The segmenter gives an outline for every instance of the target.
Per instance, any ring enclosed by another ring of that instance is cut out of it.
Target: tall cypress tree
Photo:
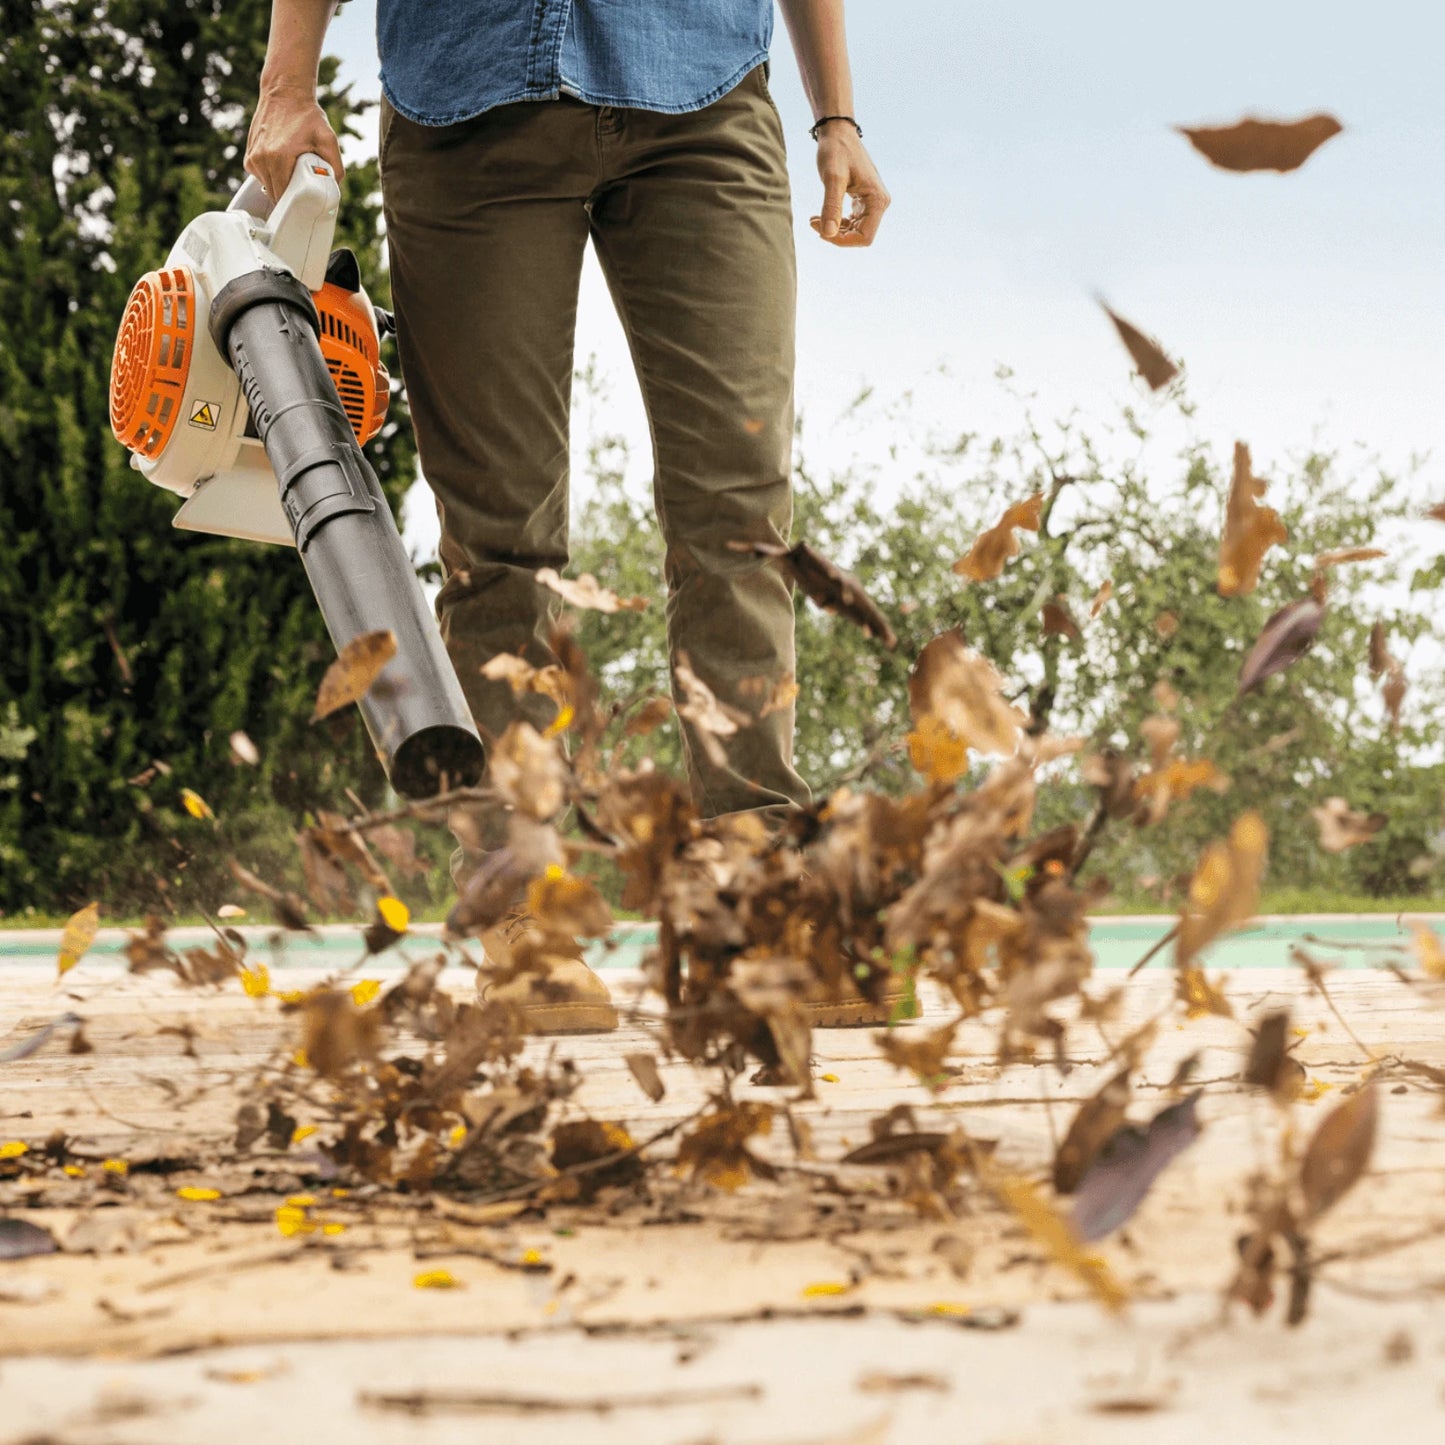
[[[297,557],[289,551],[173,531],[174,500],[136,476],[109,430],[107,388],[113,338],[133,280],[155,265],[194,213],[224,206],[242,177],[243,146],[264,52],[267,6],[191,0],[4,0],[0,58],[0,361],[0,912],[31,906],[61,910],[93,896],[132,906],[166,896],[223,850],[180,808],[180,788],[192,788],[232,822],[292,811],[349,786],[375,794],[383,778],[356,723],[319,736],[306,725],[315,684],[332,651]],[[356,250],[373,296],[384,303],[375,163],[349,169],[340,238]],[[411,480],[415,451],[400,401],[368,455],[395,503]],[[326,62],[322,97],[339,131],[359,109]],[[263,754],[259,770],[235,765],[227,739],[241,728]]]

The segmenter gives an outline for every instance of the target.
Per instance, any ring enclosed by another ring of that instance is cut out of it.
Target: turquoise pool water
[[[1414,918],[1352,915],[1267,918],[1214,944],[1203,961],[1213,970],[1289,967],[1292,949],[1297,946],[1334,965],[1345,967],[1377,967],[1390,962],[1406,963]],[[267,942],[268,930],[250,929],[252,954],[266,959],[272,967],[341,967],[363,959],[358,936],[348,931],[288,936],[283,949],[273,950]],[[1128,969],[1171,928],[1172,918],[1100,918],[1091,924],[1091,940],[1100,969]],[[621,925],[611,939],[591,946],[589,957],[595,968],[635,969],[656,941],[656,925]],[[0,964],[54,965],[58,946],[59,931],[0,933]],[[420,956],[436,947],[435,933],[418,933],[366,966],[400,967],[407,956]],[[124,945],[124,936],[106,929],[90,952],[96,961],[118,954]],[[177,948],[205,943],[210,936],[203,930],[178,930],[170,936]],[[1148,966],[1167,967],[1172,965],[1173,949],[1165,946]],[[1439,931],[1445,931],[1445,914],[1424,918]]]

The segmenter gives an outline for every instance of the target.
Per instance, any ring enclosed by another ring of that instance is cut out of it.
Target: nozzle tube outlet
[[[238,375],[256,427],[278,481],[299,554],[337,651],[361,634],[389,629],[396,638],[397,652],[360,703],[363,718],[394,787],[407,798],[426,798],[446,788],[476,784],[484,768],[483,746],[377,478],[360,448],[318,346],[315,308],[301,283],[285,272],[267,270],[242,277],[220,291],[211,306],[211,333]]]

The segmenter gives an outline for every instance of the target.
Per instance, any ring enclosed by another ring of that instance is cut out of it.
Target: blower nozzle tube
[[[447,787],[468,786],[480,780],[484,763],[483,747],[376,476],[360,449],[320,350],[316,309],[304,286],[288,272],[267,269],[250,273],[226,285],[211,302],[210,326],[213,339],[237,373],[256,428],[277,477],[298,550],[332,640],[339,651],[360,634],[388,629],[396,636],[397,652],[360,704],[363,718],[394,787],[406,797],[426,798]]]

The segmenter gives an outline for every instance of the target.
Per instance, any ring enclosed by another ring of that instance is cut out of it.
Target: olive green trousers
[[[793,708],[758,715],[769,684],[795,671],[792,591],[774,568],[728,547],[735,540],[785,542],[790,525],[796,272],[788,176],[780,122],[761,66],[728,94],[700,111],[677,115],[560,101],[504,105],[457,125],[422,127],[383,107],[380,154],[400,357],[424,475],[437,499],[445,580],[436,603],[443,636],[483,736],[500,734],[522,706],[505,683],[486,680],[479,669],[497,653],[515,652],[542,666],[556,598],[533,575],[568,562],[569,419],[579,281],[590,237],[628,339],[651,425],[656,515],[664,538],[669,654],[686,653],[693,669],[721,699],[757,719],[724,741],[728,761],[718,767],[684,725],[690,782],[704,814],[807,803],[808,789],[793,767]]]

